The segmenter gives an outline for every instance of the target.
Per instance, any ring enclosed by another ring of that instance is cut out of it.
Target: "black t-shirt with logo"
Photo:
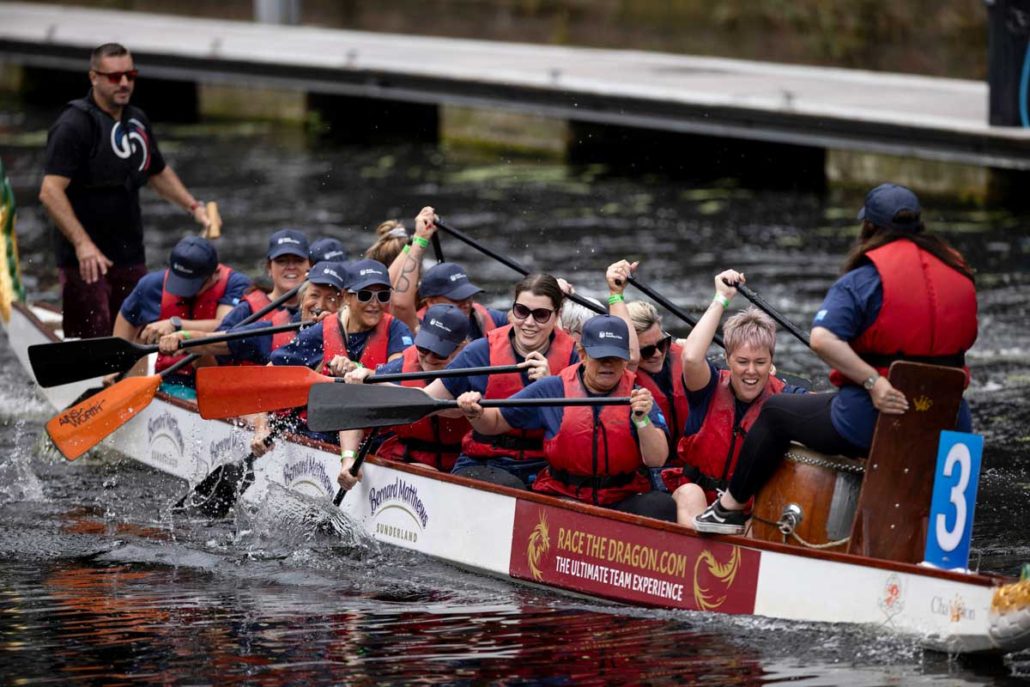
[[[127,106],[118,122],[97,107],[91,95],[69,103],[48,133],[45,173],[70,178],[67,194],[76,216],[100,251],[118,266],[145,263],[139,190],[150,177],[163,171],[166,165],[146,115],[138,108]],[[56,229],[55,245],[58,267],[72,267],[77,265],[74,248]]]

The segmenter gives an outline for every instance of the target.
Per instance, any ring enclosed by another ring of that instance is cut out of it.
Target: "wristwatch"
[[[864,389],[868,391],[872,390],[876,382],[880,377],[879,373],[875,373],[863,381],[862,385]]]
[[[183,323],[181,318],[177,316],[174,316],[168,319],[174,328],[174,331],[178,332],[182,330]]]

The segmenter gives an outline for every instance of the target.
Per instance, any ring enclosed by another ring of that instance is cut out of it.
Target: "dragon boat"
[[[369,456],[362,481],[340,504],[343,514],[361,530],[382,543],[399,546],[479,572],[568,593],[641,606],[758,616],[797,621],[858,624],[915,637],[929,649],[952,653],[999,654],[1030,648],[1030,580],[924,566],[911,542],[925,541],[925,522],[902,534],[898,523],[921,521],[901,507],[898,489],[913,494],[905,478],[911,464],[912,442],[924,439],[910,427],[885,428],[882,454],[871,453],[868,469],[798,449],[768,492],[758,497],[754,536],[702,536],[678,525],[488,484]],[[105,447],[194,486],[220,464],[239,460],[248,452],[250,432],[230,422],[201,419],[193,402],[159,391],[153,401],[104,441]],[[294,435],[278,442],[274,450],[255,462],[255,480],[243,497],[253,503],[274,484],[331,504],[340,462],[334,447]],[[7,195],[0,224],[0,315],[11,349],[34,380],[27,353],[30,345],[61,341],[60,316],[53,308],[26,303],[21,291],[13,229],[13,200]],[[62,409],[99,380],[38,389],[55,409]],[[943,401],[934,402],[933,375],[929,387],[920,387],[917,405],[947,407]],[[829,495],[822,505],[804,502],[803,492],[824,492]],[[891,451],[904,457],[906,462],[890,461]],[[816,482],[804,481],[811,470]]]

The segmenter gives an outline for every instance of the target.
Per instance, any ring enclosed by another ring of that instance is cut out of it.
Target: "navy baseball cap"
[[[438,304],[430,307],[426,310],[420,327],[414,341],[416,347],[428,349],[440,357],[445,358],[451,355],[467,338],[470,325],[468,317],[456,306],[449,304]]]
[[[269,240],[266,257],[269,261],[287,254],[305,258],[309,257],[309,246],[307,238],[301,231],[290,229],[282,229],[272,234]]]
[[[316,264],[311,268],[308,274],[308,281],[315,284],[330,286],[338,290],[344,291],[347,279],[347,270],[344,264],[337,262],[322,261]]]
[[[907,229],[912,230],[919,226],[921,207],[917,196],[909,188],[889,183],[884,183],[870,190],[865,199],[864,205],[859,212],[857,218],[861,220],[869,220],[874,226],[903,230]],[[905,209],[914,215],[913,219],[895,220],[896,215]]]
[[[471,283],[464,269],[455,263],[440,263],[426,271],[423,277],[418,291],[422,297],[443,296],[456,301],[467,299],[483,290]]]
[[[391,287],[388,270],[381,262],[371,259],[363,259],[356,261],[349,265],[348,270],[349,279],[347,285],[347,289],[354,292],[375,285],[380,285]]]
[[[325,261],[332,262],[341,262],[347,260],[347,251],[339,240],[332,238],[321,238],[311,243],[308,256],[312,264]]]
[[[596,315],[585,322],[581,336],[581,343],[589,356],[593,358],[617,357],[626,360],[630,360],[630,343],[628,327],[623,319],[610,315]]]
[[[218,266],[217,251],[211,242],[199,236],[188,236],[179,241],[171,253],[165,288],[170,293],[178,297],[191,298],[197,295],[206,280],[214,273]]]

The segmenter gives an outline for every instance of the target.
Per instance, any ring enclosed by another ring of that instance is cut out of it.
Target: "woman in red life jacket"
[[[792,440],[824,453],[863,456],[868,450],[878,414],[904,414],[909,408],[907,398],[886,379],[887,367],[895,360],[912,360],[964,368],[964,355],[977,337],[977,305],[972,270],[959,253],[924,229],[918,197],[909,189],[889,183],[871,189],[857,218],[863,221],[859,240],[845,263],[844,275],[832,286],[814,320],[810,341],[813,350],[833,368],[830,381],[841,388],[835,393],[774,398],[767,403],[744,442],[737,468],[726,492],[696,519],[696,529],[703,532],[742,533],[746,518],[745,505],[774,472]],[[971,420],[967,403],[962,402],[956,424],[958,429],[969,432]]]
[[[581,362],[567,367],[558,375],[540,379],[516,394],[512,398],[541,398],[630,397],[631,405],[595,406],[483,408],[479,403],[483,395],[476,391],[465,392],[457,400],[475,431],[485,435],[503,434],[517,428],[544,432],[547,467],[541,470],[532,486],[535,491],[668,521],[675,521],[675,504],[668,494],[653,491],[642,468],[662,466],[668,456],[669,448],[663,419],[649,391],[634,385],[635,374],[627,369],[630,358],[630,329],[624,320],[611,315],[597,315],[584,324],[579,351]]]
[[[669,428],[670,448],[674,453],[688,415],[687,390],[685,386],[682,354],[684,342],[676,340],[662,328],[662,319],[653,305],[645,301],[631,301],[626,304],[629,318],[636,333],[639,346],[639,362],[636,369],[638,384],[651,392],[661,409]]]
[[[303,282],[310,267],[308,260],[309,245],[306,236],[300,231],[285,229],[272,233],[268,243],[265,268],[274,287],[268,295],[256,287],[247,292],[240,303],[221,320],[218,333],[225,332]],[[192,353],[219,356],[218,364],[267,364],[269,352],[291,341],[297,332],[282,332],[267,338],[268,347],[262,346],[255,347],[255,342],[248,340],[218,343],[192,348]],[[299,320],[299,295],[267,314],[249,328],[276,326]],[[160,351],[167,355],[175,355],[181,341],[202,338],[212,333],[185,329],[162,336],[159,341]]]
[[[736,289],[728,284],[745,283],[744,275],[733,270],[726,270],[715,277],[716,293],[711,304],[685,341],[682,354],[684,377],[690,409],[683,436],[676,447],[680,466],[665,471],[662,476],[677,502],[678,522],[691,527],[696,516],[724,490],[733,473],[742,444],[765,402],[775,394],[801,390],[795,387],[787,387],[772,374],[775,349],[776,325],[769,316],[751,306],[729,318],[723,326],[727,370],[718,370],[706,356],[723,313],[736,293]]]
[[[558,280],[547,274],[531,274],[516,284],[510,324],[493,330],[487,336],[469,343],[448,367],[455,368],[508,365],[526,363],[522,373],[437,379],[426,387],[426,392],[434,398],[453,399],[467,391],[478,391],[485,398],[508,398],[534,381],[559,372],[579,359],[572,339],[556,326],[565,295]],[[452,471],[456,474],[525,490],[545,464],[543,430],[514,430],[500,435],[485,435],[471,430],[463,439],[462,452]]]
[[[177,351],[181,341],[188,339],[200,339],[206,336],[216,336],[233,328],[237,331],[253,330],[291,322],[318,322],[338,312],[341,305],[345,281],[345,270],[341,264],[333,262],[323,262],[317,264],[307,272],[307,280],[297,292],[297,307],[277,311],[287,313],[286,317],[278,317],[270,321],[266,318],[246,325],[231,325],[230,318],[239,308],[224,319],[218,331],[211,334],[199,334],[191,332],[182,332],[162,337],[159,343],[162,352],[171,354]],[[263,335],[231,341],[191,347],[190,352],[219,356],[219,365],[265,365],[269,363],[273,352],[290,343],[297,337],[299,331],[287,331],[269,335]]]
[[[199,237],[191,236],[181,240],[170,253],[169,268],[149,273],[143,277],[123,303],[115,322],[113,334],[127,340],[148,344],[158,343],[162,336],[184,329],[199,332],[213,332],[221,320],[239,303],[250,284],[247,277],[220,263],[213,243]],[[188,368],[166,381],[192,385],[192,368]],[[156,366],[158,372],[178,361],[178,356],[159,355]],[[147,359],[143,359],[127,374],[143,374]]]
[[[422,260],[431,238],[436,233],[434,208],[426,206],[415,219],[415,233],[411,244],[405,248],[390,268],[395,286],[392,313],[407,324],[412,331],[416,331],[427,307],[438,304],[451,304],[461,309],[470,320],[469,340],[474,340],[484,336],[494,329],[508,324],[507,313],[480,305],[474,298],[483,290],[471,283],[464,268],[455,263],[439,263],[422,274]]]
[[[414,463],[432,470],[451,471],[460,451],[462,438],[471,429],[464,417],[445,417],[433,415],[410,424],[391,427],[392,434],[375,453],[380,457],[407,463]],[[451,362],[465,344],[468,333],[468,316],[453,305],[440,304],[432,306],[426,311],[422,325],[415,337],[414,345],[405,350],[402,357],[379,367],[374,374],[408,373],[443,369]],[[340,432],[341,458],[341,470],[338,480],[343,488],[349,490],[361,478],[349,474],[355,455],[364,432],[358,430]],[[346,375],[347,383],[360,383],[373,374],[369,368],[359,368]],[[402,381],[403,386],[422,388],[427,384],[425,380]]]

